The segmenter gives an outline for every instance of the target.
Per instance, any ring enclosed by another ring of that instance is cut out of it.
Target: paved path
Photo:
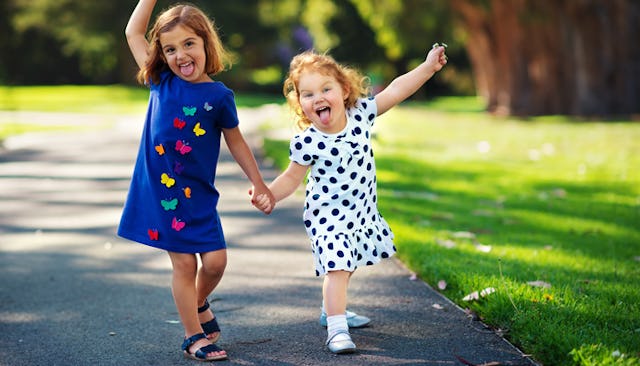
[[[169,289],[171,270],[166,253],[116,237],[115,233],[137,149],[142,115],[108,120],[114,128],[26,135],[10,139],[0,151],[0,365],[193,365],[197,362],[185,360],[179,350],[182,331]],[[395,259],[376,266],[360,269],[352,279],[350,308],[373,318],[372,327],[351,330],[360,352],[336,357],[324,348],[325,332],[317,323],[321,301],[321,280],[313,275],[310,251],[300,217],[302,196],[293,197],[280,204],[271,216],[263,216],[248,203],[246,192],[249,184],[227,152],[222,157],[217,180],[222,196],[219,207],[230,250],[227,271],[218,289],[211,297],[224,334],[219,344],[227,350],[231,360],[217,363],[223,365],[464,365],[464,359],[474,364],[533,365],[519,351],[478,322],[470,320],[464,312],[420,281],[410,280],[410,273]],[[114,117],[21,114],[20,119],[29,118],[42,123],[74,123],[89,127],[100,124],[102,119]],[[256,122],[269,113],[266,109],[240,111],[244,132],[254,141]],[[271,180],[277,172],[264,169],[265,178]],[[17,115],[0,113],[0,123]]]

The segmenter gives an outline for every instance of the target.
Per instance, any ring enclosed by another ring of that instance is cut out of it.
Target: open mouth
[[[329,121],[331,114],[331,108],[329,107],[323,107],[318,109],[317,108],[316,112],[320,119],[320,120],[323,124],[327,124]]]
[[[189,62],[187,63],[186,63],[178,65],[180,69],[181,74],[188,77],[189,76],[194,73],[195,67],[193,62]]]

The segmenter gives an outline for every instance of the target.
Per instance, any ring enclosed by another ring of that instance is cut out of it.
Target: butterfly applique
[[[165,151],[164,148],[165,147],[161,144],[155,146],[155,149],[160,156],[164,155]]]
[[[165,211],[174,210],[176,210],[178,203],[178,199],[176,198],[174,198],[170,200],[161,200],[160,202],[162,206]]]
[[[191,195],[192,191],[190,187],[185,187],[183,190],[185,197],[189,199],[191,198]]]
[[[173,126],[178,129],[181,130],[186,126],[186,122],[176,117],[173,122]]]
[[[162,173],[161,178],[161,183],[165,185],[168,188],[172,187],[175,183],[175,179],[170,177],[167,173]]]
[[[176,174],[181,175],[184,170],[184,165],[181,163],[177,161],[175,162],[174,163],[174,167],[173,169]]]
[[[177,151],[179,151],[181,155],[185,155],[189,153],[192,149],[184,140],[179,140],[176,142],[175,149]]]
[[[200,127],[200,122],[199,122],[194,126],[193,131],[197,137],[204,135],[206,132],[207,131]]]
[[[171,227],[176,231],[181,231],[186,225],[186,223],[174,217],[172,221]]]
[[[150,240],[157,241],[159,237],[159,233],[158,230],[154,229],[148,229],[148,235],[150,239]]]
[[[197,108],[195,107],[189,107],[185,106],[182,108],[185,115],[186,116],[194,116],[196,112]]]
[[[210,111],[214,108],[207,102],[206,103],[205,101],[204,108],[206,111]]]

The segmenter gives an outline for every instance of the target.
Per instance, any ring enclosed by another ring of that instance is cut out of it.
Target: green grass
[[[480,112],[481,106],[474,98],[444,98],[426,106],[413,103],[392,110],[377,120],[374,145],[378,170],[379,208],[395,232],[399,259],[436,289],[439,281],[447,282],[443,294],[464,308],[469,308],[513,343],[540,362],[550,365],[628,365],[640,363],[640,173],[640,124],[631,122],[581,122],[562,117],[537,118],[526,121],[492,118]],[[265,152],[281,167],[288,162],[288,142],[269,140],[264,145]],[[462,301],[466,295],[490,287],[497,291],[477,301]],[[552,287],[546,288],[529,285],[530,281],[543,281]]]
[[[67,86],[0,86],[0,110],[11,111],[19,110],[76,113],[139,114],[144,114],[147,105],[149,94],[148,89],[142,87],[115,85],[107,86],[85,86],[69,85]],[[243,94],[235,96],[238,107],[254,107],[267,103],[282,102],[282,97],[258,94]]]

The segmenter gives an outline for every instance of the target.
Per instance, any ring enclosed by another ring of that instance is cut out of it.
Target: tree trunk
[[[640,112],[640,50],[637,46],[637,38],[640,33],[640,2],[629,0],[452,0],[451,4],[468,34],[466,47],[470,57],[479,95],[485,98],[489,112],[504,115],[546,115],[550,114],[593,115],[626,115]]]

